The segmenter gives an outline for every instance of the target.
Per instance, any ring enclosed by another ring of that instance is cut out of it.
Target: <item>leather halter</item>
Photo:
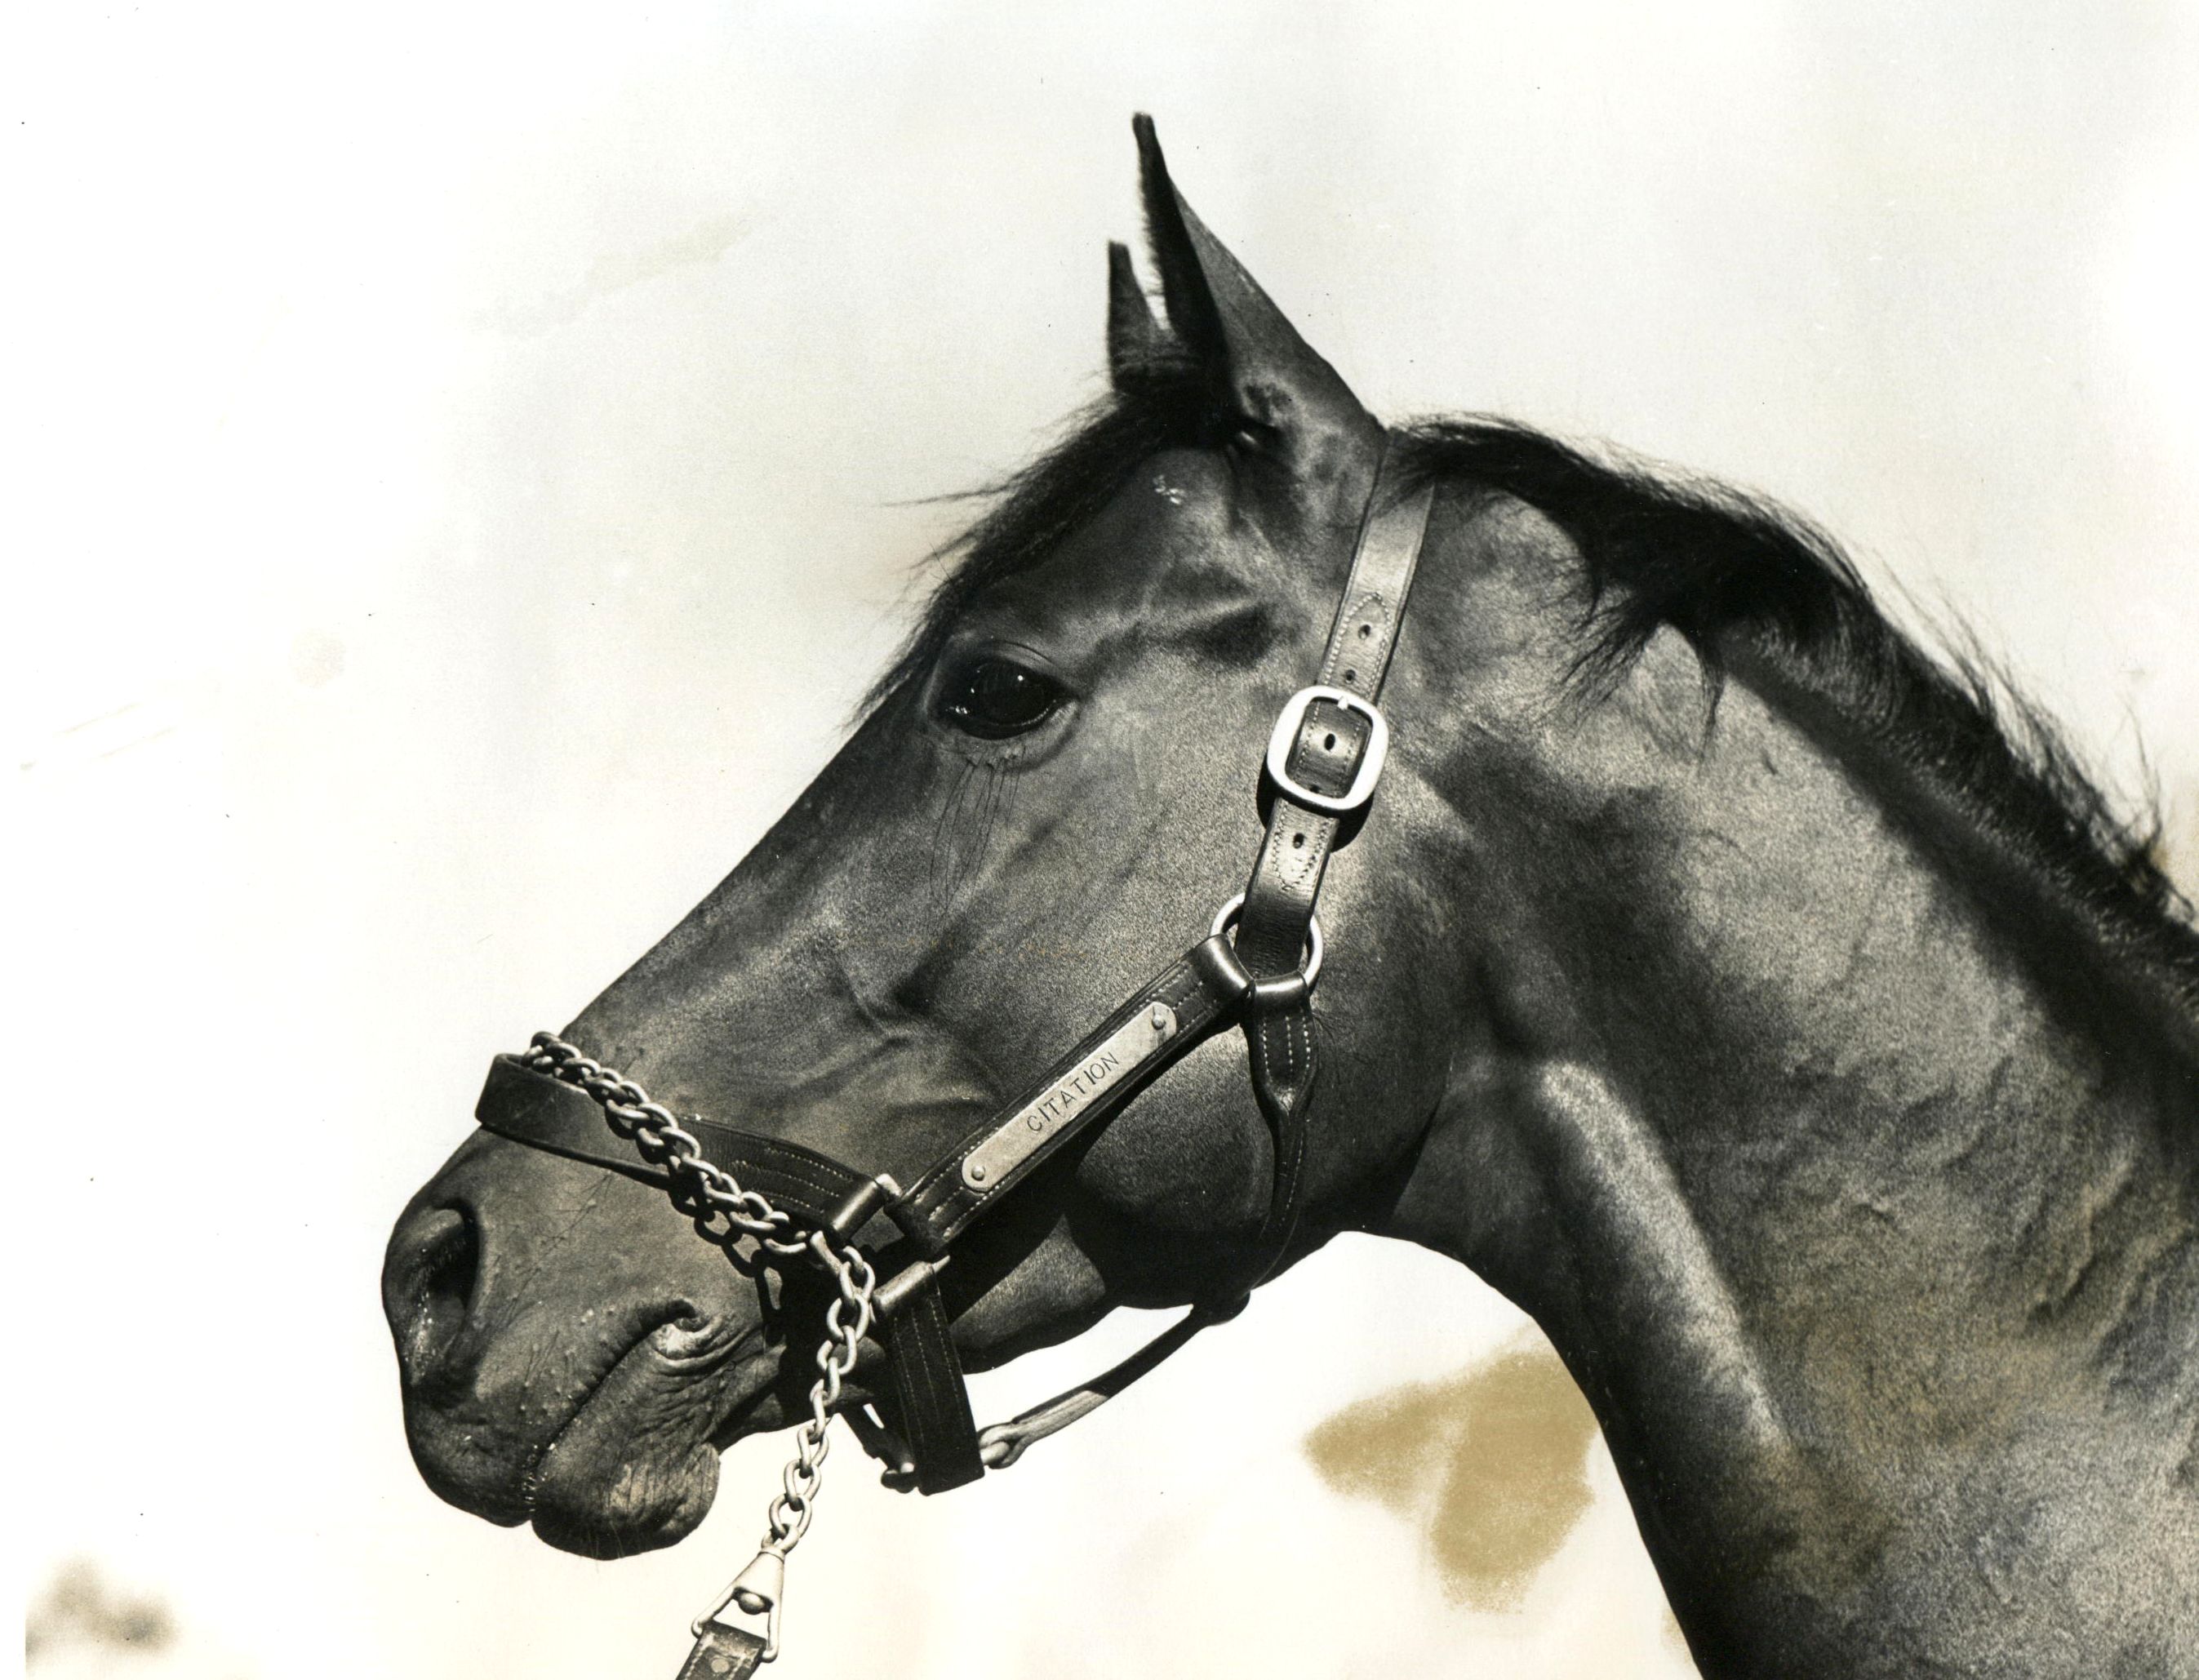
[[[1377,704],[1394,651],[1433,498],[1429,484],[1400,492],[1395,443],[1389,439],[1362,518],[1353,562],[1314,685],[1300,690],[1281,709],[1262,765],[1266,834],[1244,895],[1224,907],[1206,936],[1149,979],[1012,1102],[929,1167],[907,1190],[796,1143],[697,1119],[682,1120],[710,1160],[808,1227],[907,1261],[876,1291],[894,1397],[878,1417],[843,1411],[866,1449],[886,1461],[888,1484],[936,1494],[1015,1461],[1028,1444],[1082,1416],[1161,1362],[1204,1327],[1233,1315],[1289,1251],[1303,1202],[1307,1117],[1316,1066],[1310,1005],[1322,944],[1315,912],[1327,865],[1363,823],[1386,756],[1388,729]],[[982,1433],[975,1428],[936,1277],[957,1240],[1072,1139],[1102,1123],[1196,1046],[1234,1022],[1245,1030],[1251,1082],[1273,1139],[1271,1187],[1250,1261],[1196,1304],[1182,1321],[1104,1375]],[[481,1126],[507,1139],[670,1187],[673,1175],[613,1131],[589,1094],[510,1055],[494,1060],[475,1113]]]

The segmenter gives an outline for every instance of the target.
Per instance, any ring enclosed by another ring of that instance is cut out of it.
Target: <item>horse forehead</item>
[[[1063,557],[1078,569],[1124,563],[1147,565],[1207,551],[1232,539],[1241,528],[1234,518],[1233,480],[1226,467],[1213,454],[1179,449],[1156,455],[1134,469],[1114,496],[1064,544]]]
[[[1049,563],[1017,580],[1004,596],[1025,605],[1152,602],[1163,591],[1201,596],[1228,580],[1254,574],[1268,547],[1255,525],[1238,516],[1232,475],[1213,455],[1187,450],[1165,452],[1139,464],[1099,511],[1065,538]]]

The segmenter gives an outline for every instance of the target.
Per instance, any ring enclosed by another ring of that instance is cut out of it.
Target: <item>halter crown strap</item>
[[[1385,448],[1315,685],[1301,691],[1283,708],[1263,765],[1263,796],[1268,805],[1268,830],[1243,899],[1234,952],[1256,987],[1245,1020],[1251,1078],[1273,1137],[1273,1187],[1241,1286],[1246,1293],[1270,1274],[1288,1251],[1301,1207],[1308,1110],[1317,1065],[1309,984],[1289,989],[1286,982],[1320,940],[1315,910],[1329,858],[1357,834],[1386,758],[1389,730],[1377,703],[1393,656],[1432,503],[1432,483],[1399,489],[1395,448]],[[1267,1007],[1257,988],[1286,983]]]

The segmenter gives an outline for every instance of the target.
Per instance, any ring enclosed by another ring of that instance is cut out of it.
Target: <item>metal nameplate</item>
[[[1112,1035],[1085,1055],[1074,1068],[1055,1077],[1047,1090],[1016,1112],[971,1152],[962,1164],[961,1177],[970,1189],[984,1193],[998,1187],[1010,1173],[1148,1059],[1177,1034],[1176,1014],[1166,1004],[1152,1003],[1143,1007]]]

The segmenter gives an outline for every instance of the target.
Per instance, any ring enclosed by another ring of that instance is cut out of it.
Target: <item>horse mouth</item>
[[[715,1500],[720,1450],[756,1427],[779,1375],[781,1350],[767,1342],[763,1325],[684,1310],[642,1331],[586,1390],[569,1418],[539,1453],[523,1480],[524,1510],[538,1537],[554,1547],[595,1559],[615,1558],[673,1545],[698,1525]]]

